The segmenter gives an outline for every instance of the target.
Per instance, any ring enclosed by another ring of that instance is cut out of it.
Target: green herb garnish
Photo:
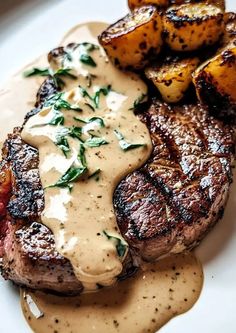
[[[82,97],[86,97],[90,99],[92,101],[94,101],[92,96],[88,93],[86,89],[81,86],[79,86],[79,87]]]
[[[58,93],[57,93],[51,96],[45,101],[43,106],[46,107],[52,107],[56,110],[66,109],[67,110],[72,110],[80,112],[83,110],[79,107],[71,105],[69,102],[63,99],[64,93],[62,92]]]
[[[79,59],[82,63],[92,67],[96,67],[97,65],[93,58],[88,54],[88,53],[100,48],[97,45],[89,43],[81,43],[76,47],[79,47],[80,56]]]
[[[77,157],[83,167],[87,168],[87,164],[85,154],[85,148],[83,144],[81,144],[80,147],[80,149]]]
[[[49,188],[54,187],[60,187],[64,188],[67,187],[71,191],[73,187],[73,185],[71,183],[77,182],[76,181],[87,172],[87,166],[85,154],[85,149],[82,143],[80,146],[80,149],[77,157],[79,162],[82,164],[79,167],[72,165],[65,173],[55,184],[48,186]]]
[[[105,124],[102,118],[98,117],[93,117],[89,119],[88,122],[89,123],[96,122],[100,125],[99,126],[103,128],[104,126],[105,128]]]
[[[127,142],[124,137],[119,131],[115,130],[114,131],[114,132],[116,136],[119,141],[119,144],[122,150],[127,151],[133,149],[134,149],[145,146],[147,145],[143,144],[135,144]]]
[[[64,136],[58,136],[56,139],[56,140],[55,144],[60,148],[66,157],[67,157],[67,155],[70,151],[70,149],[68,141],[66,137]]]
[[[33,68],[29,70],[28,70],[23,73],[24,77],[41,76],[47,76],[53,79],[54,83],[57,88],[62,88],[65,86],[65,82],[63,81],[61,77],[66,77],[74,80],[78,77],[74,75],[69,72],[73,69],[69,68],[63,69],[64,68],[59,69],[55,72],[50,68]]]
[[[92,137],[90,138],[85,141],[85,145],[88,147],[94,148],[92,147],[98,147],[102,145],[108,144],[108,143],[105,139],[97,137]]]
[[[87,120],[76,117],[74,117],[75,120],[83,123],[88,124],[93,122],[97,122],[98,123],[100,127],[105,127],[105,125],[103,119],[99,117],[93,117]]]
[[[49,187],[67,187],[71,184],[69,183],[75,182],[86,172],[87,168],[82,166],[80,167],[71,166],[65,173],[54,185],[50,185]]]
[[[100,49],[99,48],[99,46],[88,42],[86,42],[78,44],[78,46],[82,46],[89,52],[96,50]]]
[[[72,56],[70,51],[65,51],[65,53],[63,57],[64,57],[64,62],[66,60],[70,62],[73,60]]]
[[[64,117],[63,113],[57,110],[54,110],[54,114],[52,119],[50,120],[49,125],[53,125],[55,126],[60,125],[64,125],[65,118]]]
[[[80,57],[80,61],[83,63],[92,67],[96,67],[97,66],[95,62],[91,56],[87,54],[82,54]]]
[[[90,108],[94,113],[95,111],[95,109],[91,104],[87,103],[83,103]]]
[[[64,109],[69,110],[73,110],[79,112],[83,110],[79,107],[71,105],[70,103],[63,99],[63,97],[64,93],[58,93],[49,97],[44,103],[43,107],[52,107],[54,111],[54,115],[50,122],[48,123],[51,125],[63,125],[65,120],[63,113],[60,110]]]
[[[135,100],[132,108],[128,109],[130,110],[134,110],[140,108],[145,101],[147,97],[147,95],[145,94],[143,94]]]
[[[34,68],[36,67],[33,68],[28,70],[24,72],[23,71],[23,75],[24,77],[39,76],[50,76],[52,73],[50,69],[48,68]]]
[[[77,127],[73,126],[71,127],[65,127],[58,131],[56,138],[55,144],[60,148],[66,157],[70,151],[70,147],[68,141],[69,140],[65,137],[69,136],[73,138],[77,138],[80,142],[83,142],[82,137],[81,139],[82,133],[82,129],[81,127]]]
[[[73,127],[69,127],[68,130],[68,135],[74,138],[76,138],[80,140],[82,143],[83,141],[81,137],[82,135],[82,129],[81,127],[71,126]]]
[[[113,241],[115,244],[117,252],[119,256],[120,257],[124,257],[125,253],[126,254],[128,247],[126,243],[124,243],[124,241],[117,237],[109,235],[105,230],[103,232],[108,239],[109,240]]]
[[[95,108],[99,108],[100,97],[102,93],[105,96],[107,96],[111,90],[111,85],[106,86],[108,87],[103,87],[96,91],[94,96],[91,96],[86,89],[81,86],[79,86],[79,87],[82,97],[86,97],[90,99],[94,104]]]
[[[107,96],[111,90],[111,86],[109,85],[106,87],[100,88],[95,94],[94,98],[93,99],[94,103],[96,108],[99,108],[100,97],[102,93],[105,96]]]

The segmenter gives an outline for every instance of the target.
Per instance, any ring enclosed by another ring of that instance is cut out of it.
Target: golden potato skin
[[[235,43],[236,46],[236,13],[230,12],[228,12],[224,14],[224,18],[225,28],[223,40],[223,46],[226,46],[232,43]]]
[[[168,9],[164,15],[163,19],[164,25],[164,30],[166,35],[165,39],[170,48],[176,51],[194,51],[204,46],[211,45],[217,42],[223,33],[224,29],[223,13],[220,8],[212,5],[207,5],[204,3],[199,3],[195,4],[186,4],[178,6],[173,6]]]
[[[163,100],[169,103],[176,103],[180,101],[184,96],[185,91],[187,90],[192,82],[192,74],[197,67],[199,63],[199,59],[196,57],[192,58],[188,58],[167,63],[160,66],[156,66],[148,67],[145,71],[147,78],[151,79],[154,84],[162,95]]]
[[[147,5],[154,5],[160,8],[163,7],[168,7],[169,5],[169,0],[128,0],[128,5],[130,9],[130,10],[134,10],[136,8]]]
[[[225,49],[219,54],[213,58],[209,60],[202,65],[194,72],[193,77],[193,81],[196,88],[197,95],[200,101],[208,106],[212,109],[225,109],[236,106],[236,46],[226,49]]]
[[[225,8],[225,0],[207,0],[205,1],[201,1],[204,2],[206,4],[210,4],[220,7],[224,12]],[[170,0],[169,3],[169,5],[180,5],[190,3],[195,3],[200,1],[194,0]]]
[[[98,37],[100,43],[105,50],[109,58],[112,60],[114,64],[123,69],[141,69],[146,65],[151,54],[156,55],[160,52],[162,44],[162,19],[155,6],[145,6],[136,9],[132,12],[114,24],[110,26]]]

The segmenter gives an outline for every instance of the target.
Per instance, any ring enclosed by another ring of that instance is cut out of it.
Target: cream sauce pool
[[[203,278],[201,266],[193,254],[181,254],[164,259],[152,265],[148,265],[135,276],[118,283],[115,287],[101,290],[96,293],[89,293],[73,298],[58,297],[38,292],[21,291],[22,307],[25,317],[33,331],[37,333],[90,333],[95,332],[99,333],[103,332],[112,333],[125,333],[129,332],[136,333],[154,333],[172,318],[177,315],[185,312],[191,308],[197,300],[201,291]]]
[[[95,290],[97,283],[107,286],[115,284],[117,275],[122,271],[122,265],[128,250],[128,246],[117,229],[112,202],[112,195],[115,187],[121,178],[144,163],[151,151],[151,142],[147,129],[133,114],[133,104],[146,94],[146,86],[134,75],[127,75],[115,69],[107,60],[102,50],[95,47],[88,51],[87,46],[83,45],[73,51],[69,60],[60,57],[50,64],[55,71],[63,66],[71,68],[71,74],[78,76],[77,80],[66,79],[66,91],[58,97],[59,101],[50,101],[37,116],[31,118],[24,129],[23,136],[26,141],[40,149],[40,173],[45,192],[46,203],[42,221],[54,231],[58,251],[71,261],[76,275],[87,290]],[[29,324],[35,333],[60,332],[125,332],[129,329],[133,332],[154,332],[173,317],[190,309],[199,297],[203,280],[201,265],[192,254],[173,256],[142,268],[137,275],[110,288],[72,298],[63,298],[25,290],[21,292],[22,309]],[[23,118],[24,114],[32,108],[37,89],[43,78],[34,78],[22,79],[22,72],[12,79],[0,92],[0,105],[2,110],[6,111],[6,119],[17,112],[17,118]],[[62,45],[74,42],[80,43],[87,42],[97,45],[96,36],[106,25],[98,23],[79,26],[70,31],[63,40]],[[50,186],[67,177],[71,167],[73,172],[82,173],[78,181],[64,182],[62,186]],[[85,53],[90,55],[97,66],[92,66],[81,62],[81,56]],[[45,67],[45,57],[42,57],[28,67]],[[55,118],[64,119],[64,125],[54,126],[48,124]],[[66,152],[64,140],[64,154],[58,143],[59,138],[66,139]],[[125,151],[121,149],[128,145],[138,143],[139,147]],[[66,103],[67,109],[60,108],[60,102]],[[73,130],[78,131],[71,136],[68,131]],[[99,97],[95,100],[96,93]]]

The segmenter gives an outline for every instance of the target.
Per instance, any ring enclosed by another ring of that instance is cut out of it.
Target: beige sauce
[[[141,271],[135,276],[119,283],[111,289],[105,289],[96,293],[86,294],[73,298],[67,298],[48,295],[38,292],[34,293],[22,289],[21,298],[23,311],[26,319],[35,333],[90,333],[94,332],[101,333],[125,333],[129,332],[134,333],[154,333],[172,318],[177,315],[185,312],[191,308],[197,300],[201,291],[203,278],[201,266],[192,253],[187,255],[176,255],[170,258],[163,259],[155,264],[146,266],[146,271]]]
[[[147,159],[151,153],[152,147],[148,129],[134,114],[132,109],[136,100],[147,93],[146,86],[137,76],[120,72],[109,62],[102,49],[96,49],[89,53],[98,66],[92,67],[80,61],[80,53],[85,51],[78,46],[71,54],[70,67],[78,77],[76,84],[81,86],[71,89],[71,85],[75,85],[74,81],[70,80],[71,84],[66,87],[66,93],[61,97],[75,108],[80,108],[80,112],[66,109],[57,110],[55,106],[46,106],[36,115],[30,118],[24,127],[22,137],[26,142],[39,149],[39,168],[42,184],[45,189],[45,208],[42,214],[42,222],[54,232],[57,251],[70,260],[76,276],[87,290],[97,289],[97,284],[108,286],[113,284],[123,268],[122,264],[128,251],[128,245],[119,232],[113,207],[113,192],[120,181],[126,175],[141,166]],[[67,183],[74,187],[71,191],[66,187],[48,187],[56,183],[71,168],[83,168],[84,164],[78,154],[86,157],[87,170],[79,180]],[[97,45],[97,35],[105,25],[89,25],[78,27],[76,42],[89,42]],[[66,137],[71,150],[66,157],[56,143],[58,136]],[[142,145],[126,151],[120,147],[117,131],[130,143]],[[73,129],[74,125],[80,129],[82,142],[76,137],[62,134],[69,128]],[[64,117],[64,124],[55,126],[49,124],[58,112]],[[105,93],[101,92],[96,102],[90,99],[101,89],[106,89]],[[105,144],[95,147],[93,142],[98,139],[105,140]],[[100,118],[86,124],[82,122],[94,117]],[[99,169],[99,176],[90,177]],[[88,84],[88,75],[92,75],[92,81]]]
[[[147,266],[135,276],[117,284],[112,288],[100,290],[96,293],[84,294],[80,296],[71,298],[58,297],[38,292],[33,293],[23,289],[21,295],[22,308],[27,321],[35,333],[56,333],[125,332],[154,332],[175,316],[189,310],[197,300],[200,294],[203,280],[202,269],[200,264],[195,258],[193,254],[186,254],[164,259],[155,264]],[[1,129],[0,138],[4,139],[6,135],[13,127],[22,123],[25,113],[33,107],[36,92],[43,78],[35,78],[23,79],[22,74],[23,70],[14,77],[0,90],[0,106],[6,125]],[[54,157],[54,170],[50,169],[52,162],[51,158],[46,158],[45,151],[41,155],[45,156],[44,169],[44,184],[53,183],[64,170],[66,158],[57,150]],[[66,201],[72,200],[77,205],[73,192],[78,190],[74,188],[71,193],[64,189],[54,189],[45,191],[49,199],[51,195],[57,194],[61,201],[60,221],[68,221],[68,213]],[[150,144],[148,134],[143,138],[133,134],[132,129],[129,127],[122,131],[128,142],[145,142],[147,149],[140,148],[134,151],[144,161],[149,154]],[[108,177],[105,184],[110,196],[105,195],[106,203],[109,207],[108,216],[108,225],[114,234],[121,237],[115,227],[114,215],[111,198],[113,189],[109,184]],[[88,30],[84,27],[79,26],[69,32],[63,41],[63,45],[73,42],[81,42],[81,36],[88,41]],[[84,100],[79,98],[74,89],[77,81],[68,80],[66,100],[83,106]],[[121,75],[116,72],[115,77],[110,75],[108,82],[117,93],[124,95],[128,95],[124,88],[123,83],[116,82],[117,75]],[[106,241],[105,251],[112,252],[116,263],[117,272],[113,270],[111,276],[116,274],[121,268],[120,263],[113,249],[104,237],[102,241],[103,247]],[[73,61],[74,73],[81,74],[79,78],[84,85],[88,83],[85,72],[81,73],[83,67]],[[140,162],[131,157],[133,166],[126,171],[121,168],[116,176],[116,182],[122,174],[127,174],[132,168],[138,167]],[[107,108],[107,96],[101,96],[101,107],[97,111],[104,116]],[[27,67],[44,67],[48,65],[44,62],[46,57],[42,57]],[[130,83],[136,86],[132,95],[134,99],[140,84],[140,93],[145,90],[140,81]],[[97,34],[97,30],[102,29],[102,25],[93,24],[90,28],[90,37]],[[89,166],[89,175],[94,170],[92,157],[88,151],[86,155]],[[78,117],[83,118],[90,117],[89,110],[83,107],[83,113],[75,113]],[[97,183],[92,177],[90,184],[92,191],[97,190],[97,184],[104,184],[104,181]],[[126,116],[131,117],[140,130],[140,123],[133,116],[132,110],[128,115],[126,109]],[[102,128],[98,128],[104,132],[98,133],[110,140],[111,130],[107,135]],[[111,169],[117,156],[113,154],[109,159]],[[48,139],[47,134],[43,137],[54,151],[55,147]],[[73,148],[78,149],[76,141],[69,139]],[[112,149],[117,153],[122,154],[113,143]],[[88,182],[85,177],[84,184],[77,185],[84,188]],[[71,125],[71,119],[66,119],[67,125]],[[52,223],[60,220],[54,216]],[[122,102],[119,109],[123,115]],[[59,68],[61,64],[54,64],[55,68]],[[132,104],[131,99],[123,103]],[[93,268],[99,263],[93,261]],[[56,211],[52,209],[51,213],[55,215]],[[114,278],[107,282],[114,283]],[[94,206],[93,198],[89,198]],[[109,149],[108,145],[101,148]],[[70,110],[68,114],[75,115]],[[107,218],[103,211],[101,215]],[[95,281],[98,276],[96,271]],[[94,287],[92,282],[89,287]],[[99,165],[100,169],[105,165]],[[117,96],[119,101],[123,100]],[[106,272],[104,282],[107,278]],[[99,177],[104,177],[101,173]],[[79,222],[75,218],[75,223]],[[63,225],[63,235],[65,230]]]

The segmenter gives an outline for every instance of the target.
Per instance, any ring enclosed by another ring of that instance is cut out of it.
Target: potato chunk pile
[[[190,86],[195,87],[197,97],[201,103],[206,104],[210,108],[218,109],[223,108],[236,108],[236,13],[225,13],[225,0],[209,0],[205,1],[189,0],[127,0],[131,12],[117,22],[108,27],[99,37],[99,41],[114,64],[125,70],[143,71],[146,76],[154,85],[164,100],[169,103],[179,103],[186,95]]]

